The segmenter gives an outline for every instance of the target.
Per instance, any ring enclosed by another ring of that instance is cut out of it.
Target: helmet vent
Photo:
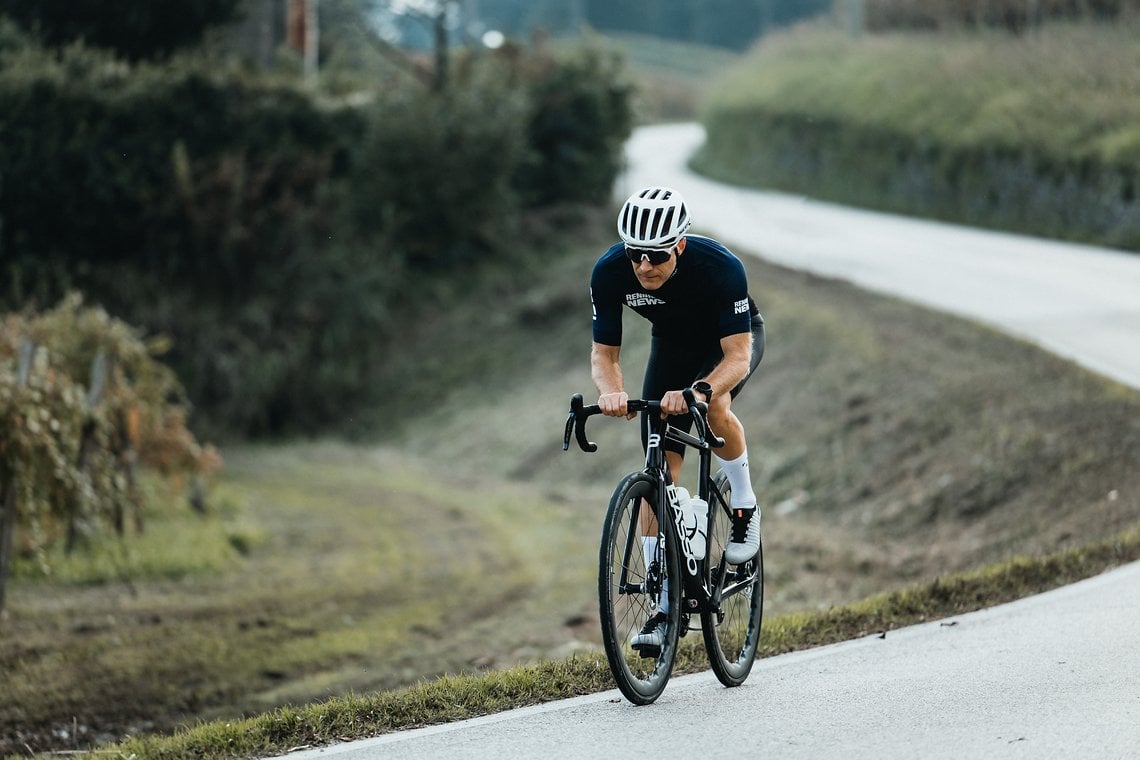
[[[618,215],[618,230],[624,242],[629,246],[662,249],[673,247],[691,224],[686,205],[680,194],[668,188],[660,187],[649,187],[641,190],[628,199]]]

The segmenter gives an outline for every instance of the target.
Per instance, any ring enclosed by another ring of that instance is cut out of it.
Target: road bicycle
[[[731,487],[723,472],[711,473],[712,450],[724,444],[707,426],[707,403],[696,401],[691,389],[684,392],[696,435],[674,427],[661,417],[659,400],[629,400],[629,412],[643,412],[649,426],[644,469],[627,474],[612,493],[602,531],[599,561],[599,614],[603,642],[609,665],[619,689],[630,702],[643,706],[659,698],[673,670],[679,639],[688,633],[694,616],[698,617],[710,666],[722,684],[729,687],[741,685],[750,673],[760,639],[763,601],[763,550],[745,565],[729,565],[723,556],[731,524]],[[703,515],[707,526],[703,552],[700,547],[698,527],[690,525],[669,473],[662,444],[668,439],[699,450],[697,489],[692,502]],[[602,412],[597,405],[584,406],[580,393],[572,395],[562,448],[568,450],[572,433],[583,452],[598,451],[585,432],[586,419]],[[664,640],[660,647],[631,648],[631,639],[662,606],[667,617]],[[647,542],[641,539],[655,536],[658,540]]]

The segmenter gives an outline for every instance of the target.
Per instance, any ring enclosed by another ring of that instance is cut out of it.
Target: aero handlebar
[[[582,451],[591,452],[597,451],[597,445],[586,438],[585,428],[586,420],[591,416],[602,413],[598,405],[584,405],[582,394],[575,394],[571,396],[569,412],[565,427],[563,446],[563,451],[568,450],[572,433]],[[696,400],[691,389],[686,388],[683,393],[696,428],[701,446],[707,445],[713,448],[722,448],[725,440],[711,432],[707,420],[708,407],[706,402]],[[660,401],[655,400],[630,399],[627,403],[628,412],[660,411]]]

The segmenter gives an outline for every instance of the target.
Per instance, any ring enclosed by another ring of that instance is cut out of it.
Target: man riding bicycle
[[[646,399],[659,399],[671,425],[688,431],[692,423],[682,391],[691,387],[698,399],[707,402],[710,428],[726,442],[716,457],[732,488],[732,527],[724,558],[731,564],[745,564],[758,554],[760,514],[748,472],[748,458],[744,429],[730,406],[762,358],[764,347],[764,321],[749,293],[743,264],[724,245],[708,237],[685,234],[692,221],[682,195],[666,187],[649,187],[632,194],[620,210],[617,225],[621,240],[598,259],[592,271],[593,337],[590,371],[599,393],[598,405],[605,415],[631,418],[619,358],[622,335],[622,305],[627,306],[652,323],[651,347],[641,396]],[[635,648],[660,646],[665,609],[661,609],[630,642]],[[677,484],[683,462],[684,446],[667,440],[663,444],[671,478]],[[647,558],[655,556],[657,539],[655,526],[642,538]],[[642,420],[643,446],[647,444],[648,425]]]

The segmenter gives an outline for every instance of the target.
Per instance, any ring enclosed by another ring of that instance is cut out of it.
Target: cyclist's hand
[[[604,415],[609,416],[624,416],[628,419],[632,419],[636,415],[629,413],[627,404],[629,396],[625,391],[620,392],[606,393],[599,397],[598,405]]]
[[[683,395],[683,391],[678,390],[676,391],[668,391],[662,396],[661,403],[662,417],[673,415],[681,415],[688,414],[689,410]]]

